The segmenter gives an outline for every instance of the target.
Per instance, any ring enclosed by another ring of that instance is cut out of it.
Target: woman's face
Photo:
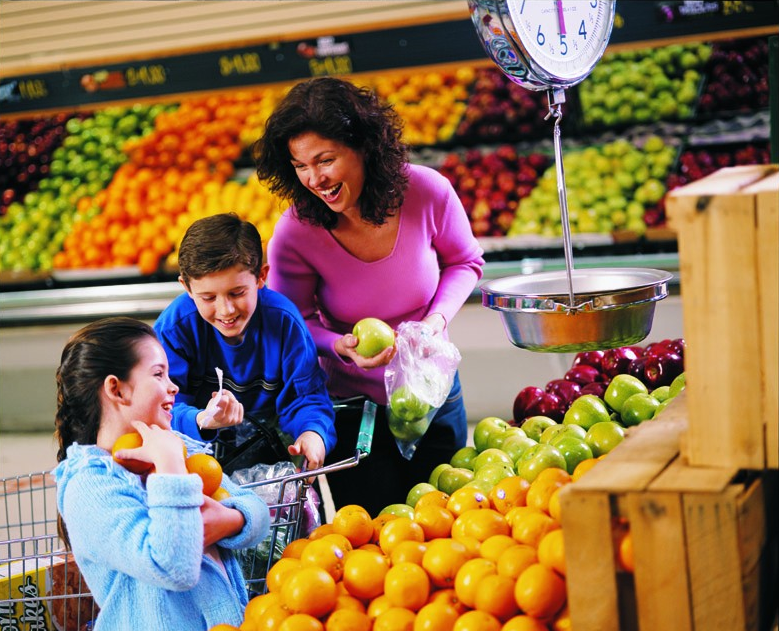
[[[172,417],[172,409],[178,388],[169,378],[167,357],[161,345],[154,339],[147,337],[138,342],[137,349],[139,361],[130,373],[128,381],[124,382],[129,396],[129,405],[126,416],[131,420],[142,420],[148,425],[155,425],[169,430]]]
[[[306,132],[291,139],[288,144],[291,157],[291,162],[301,183],[316,196],[323,200],[333,212],[342,213],[352,210],[359,212],[359,200],[365,181],[365,167],[362,153],[340,142],[325,138],[314,132]]]

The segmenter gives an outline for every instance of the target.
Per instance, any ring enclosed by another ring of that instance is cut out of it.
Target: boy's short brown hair
[[[224,213],[203,218],[196,221],[187,229],[179,250],[179,267],[182,280],[188,287],[191,279],[199,279],[209,274],[222,271],[240,264],[259,279],[263,262],[263,250],[261,237],[257,229],[252,223],[243,220],[234,213]]]

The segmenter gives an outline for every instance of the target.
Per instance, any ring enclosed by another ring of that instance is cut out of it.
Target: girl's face
[[[292,157],[291,162],[301,183],[316,196],[322,199],[333,212],[340,213],[355,211],[359,214],[359,200],[365,181],[365,167],[362,153],[349,147],[343,143],[325,138],[314,132],[307,132],[291,139],[288,144],[290,153]]]
[[[154,339],[147,337],[137,343],[138,362],[131,372],[128,381],[123,384],[129,403],[126,413],[128,420],[140,420],[149,425],[156,425],[164,429],[170,429],[172,416],[171,412],[176,395],[179,389],[169,378],[167,357],[161,345]]]
[[[263,287],[267,275],[268,267],[263,265],[259,279],[242,266],[237,265],[227,269],[206,275],[198,279],[191,279],[188,287],[183,283],[189,295],[193,300],[201,317],[219,331],[229,344],[238,344],[242,342],[249,322],[256,309],[258,297],[257,289]]]

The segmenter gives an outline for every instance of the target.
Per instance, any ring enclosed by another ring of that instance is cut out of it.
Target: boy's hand
[[[334,349],[340,355],[351,360],[354,364],[363,369],[367,370],[382,366],[387,365],[397,351],[397,347],[395,345],[382,351],[373,357],[367,358],[359,354],[354,350],[358,343],[358,338],[350,333],[335,341]]]
[[[293,456],[303,455],[307,461],[307,468],[310,470],[317,469],[323,466],[326,453],[325,446],[323,440],[319,434],[313,431],[304,431],[294,443],[288,447],[288,452]]]
[[[219,393],[214,393],[205,410],[198,413],[197,418],[198,424],[201,429],[215,429],[237,425],[243,421],[244,413],[243,405],[236,399],[234,394],[228,390],[221,390],[221,396],[218,396]]]

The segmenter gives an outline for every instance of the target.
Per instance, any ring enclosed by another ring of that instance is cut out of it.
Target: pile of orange
[[[332,523],[319,526],[308,538],[292,542],[267,575],[267,593],[250,600],[240,631],[385,631],[440,631],[561,631],[571,629],[566,602],[564,543],[559,521],[559,490],[573,480],[563,469],[546,469],[531,484],[516,475],[499,481],[488,494],[476,488],[464,487],[449,495],[436,490],[423,495],[414,507],[413,518],[383,514],[373,519],[364,508],[353,504],[337,510]]]

